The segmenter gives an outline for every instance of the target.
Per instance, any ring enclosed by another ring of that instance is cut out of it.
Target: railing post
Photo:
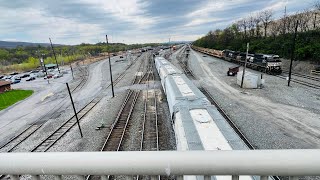
[[[183,175],[178,175],[176,178],[176,180],[183,180]]]
[[[205,175],[204,178],[204,180],[211,180],[211,176],[209,175]]]
[[[262,176],[261,175],[260,180],[268,180],[268,176]]]
[[[126,180],[133,180],[133,176],[132,175],[130,176],[126,176]]]
[[[299,177],[295,176],[291,176],[290,175],[289,180],[299,180]]]
[[[20,179],[18,175],[9,175],[11,180],[19,180]]]
[[[159,179],[158,176],[151,176],[150,179],[153,180],[158,180]]]
[[[31,175],[32,180],[40,180],[40,176],[38,175]]]
[[[232,175],[232,180],[239,180],[239,175]]]
[[[108,180],[108,176],[106,175],[102,175],[101,178],[101,180]]]
[[[57,180],[62,180],[62,175],[54,175],[54,179]]]
[[[76,175],[76,178],[79,180],[85,180],[85,176],[81,175]]]

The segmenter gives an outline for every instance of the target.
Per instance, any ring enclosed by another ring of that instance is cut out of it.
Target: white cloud
[[[144,29],[155,23],[155,19],[146,15],[146,7],[147,9],[149,3],[147,2],[142,2],[138,0],[85,0],[80,0],[81,3],[84,3],[93,6],[95,6],[104,10],[106,14],[110,14],[114,16],[116,18],[120,20],[133,23],[139,27],[136,28],[142,28]]]

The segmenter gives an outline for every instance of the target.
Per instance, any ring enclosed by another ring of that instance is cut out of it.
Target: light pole
[[[49,84],[49,80],[47,71],[43,57],[44,57],[44,54],[42,54],[40,58],[40,61],[43,65],[46,76],[48,84]]]

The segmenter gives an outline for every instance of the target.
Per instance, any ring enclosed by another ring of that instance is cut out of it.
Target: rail
[[[235,178],[239,178],[239,175],[260,175],[263,179],[270,175],[285,176],[292,176],[295,180],[299,176],[315,176],[320,175],[320,150],[302,149],[300,150],[245,150],[223,151],[131,151],[109,152],[60,152],[38,153],[0,153],[1,162],[6,162],[0,164],[0,173],[5,174],[10,174],[13,179],[18,177],[18,175],[31,175],[36,178],[39,175],[57,175],[61,178],[59,175],[77,175],[77,177],[82,178],[86,175],[97,175],[101,176],[110,175],[172,175],[231,175]]]

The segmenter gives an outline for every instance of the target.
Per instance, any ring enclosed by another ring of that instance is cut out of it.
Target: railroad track
[[[47,137],[31,150],[31,152],[44,152],[48,150],[72,128],[76,123],[75,116],[73,116],[65,122],[60,126],[52,133]],[[25,140],[37,131],[44,124],[43,122],[40,126],[31,125],[22,132],[22,133],[18,134],[15,138],[11,139],[8,143],[4,144],[1,148],[6,146],[14,141],[27,132],[32,129],[35,129],[25,137],[10,149],[11,150],[10,152]],[[77,113],[80,121],[103,97],[98,97],[100,98],[95,98],[86,105]],[[124,77],[127,72],[127,70],[138,60],[138,56],[132,63],[128,65],[124,72],[122,73],[115,79],[114,84],[115,85],[120,82],[120,80]],[[0,179],[1,179],[7,175],[1,175],[0,173]],[[111,84],[110,84],[105,87],[107,88],[111,86]]]
[[[46,151],[51,147],[67,132],[72,128],[75,124],[74,125],[75,116],[73,116],[70,118],[60,126],[42,142],[32,149],[32,152],[37,152],[41,149]],[[12,146],[8,148],[7,152],[13,152],[18,146],[42,127],[45,122],[39,123],[39,121],[43,118],[39,118],[36,122],[30,125],[25,129],[17,135],[2,145],[0,146],[0,150],[1,149],[10,145],[12,145]],[[93,99],[92,101],[91,101],[81,109],[78,113],[81,118],[84,117],[81,115],[88,113],[100,100]],[[138,59],[138,56],[132,63],[128,65],[124,72],[122,73],[115,79],[114,84],[115,85],[124,77],[127,71]],[[53,109],[47,113],[44,117],[48,115],[49,114],[51,114],[49,118],[50,119],[54,115],[53,111],[56,111],[62,108],[64,106],[61,106],[57,109]],[[72,91],[72,92],[79,88],[82,84],[86,84],[82,82],[87,80],[83,78],[82,80]],[[82,76],[85,77],[84,76],[88,75],[88,71],[86,70],[87,71],[82,70],[83,74]],[[64,97],[59,104],[63,104],[62,102],[68,98],[69,97]],[[110,87],[110,84],[105,87],[106,88]],[[2,177],[0,174],[0,178]]]
[[[212,96],[207,90],[207,89],[201,86],[202,87],[198,87],[198,88],[207,98],[210,102],[210,103],[214,105],[220,113],[226,120],[228,123],[237,134],[247,146],[250,150],[254,150],[255,148],[246,137],[235,124],[232,120],[216,101]],[[273,179],[278,180],[280,180],[281,179],[277,176],[273,176]],[[189,79],[191,75],[194,80],[195,78],[194,74],[189,74],[188,77]],[[181,67],[183,68],[187,68],[188,70],[188,66]]]
[[[293,79],[290,80],[295,83],[309,87],[316,89],[320,89],[320,85],[311,83],[309,82],[304,81],[296,79],[291,78]],[[276,75],[276,77],[278,77],[282,79],[287,79],[287,76],[281,75]]]
[[[73,89],[72,90],[71,92],[73,92],[78,89],[81,89],[86,83],[88,79],[89,74],[88,67],[82,68],[79,64],[79,63],[77,64],[79,71],[83,74],[79,77],[81,77],[81,80],[79,84]]]
[[[64,101],[68,98],[67,96],[63,98],[58,104],[62,104],[59,108],[55,109],[52,109],[36,121],[30,125],[18,134],[8,141],[0,146],[0,150],[1,149],[8,146],[8,145],[13,144],[7,151],[8,152],[13,152],[15,149],[17,147],[24,141],[28,138],[38,130],[40,129],[45,122],[38,123],[43,119],[43,118],[48,116],[50,114],[49,118],[47,119],[51,119],[54,115],[54,111],[56,111],[60,110],[63,106],[63,101]],[[78,89],[81,89],[87,80],[88,72],[85,68],[84,70],[80,70],[82,73],[81,78],[82,76],[82,79],[78,85],[71,90],[71,92],[73,92]]]
[[[292,73],[294,72],[290,73],[295,76],[311,80],[320,82],[320,78],[318,77],[313,76],[304,74],[296,73]],[[288,74],[289,74],[289,71],[285,71],[284,69],[283,73]]]
[[[114,122],[110,128],[110,130],[104,143],[100,150],[101,151],[119,151],[121,147],[127,130],[130,125],[130,120],[136,103],[140,93],[140,90],[135,91],[130,89],[127,93],[124,101],[120,108],[120,109]],[[147,73],[145,73],[141,76],[136,76],[131,84],[139,84],[147,78]],[[96,176],[87,175],[86,180],[88,180]],[[109,175],[105,178],[109,179],[113,179],[115,177],[111,175]],[[140,73],[143,68],[143,63],[141,63],[139,69]]]
[[[46,138],[31,150],[31,152],[45,152],[48,150],[64,135],[77,123],[75,116],[73,116],[65,122]],[[79,120],[79,121],[94,107],[98,104],[103,97],[104,96],[98,96],[95,98],[87,104],[79,111],[77,113]],[[119,83],[121,79],[125,76],[126,72],[126,71],[120,75],[121,76],[118,76],[114,82],[114,86]],[[108,84],[106,88],[110,87],[112,85]],[[129,67],[131,67],[132,63],[131,65]]]
[[[153,62],[149,61],[148,73],[146,83],[148,87],[145,94],[144,99],[144,115],[143,124],[141,132],[140,151],[158,151],[159,149],[159,137],[158,124],[157,99],[157,95],[155,90],[154,89],[154,85],[150,90],[150,81],[154,81],[155,77],[154,78],[153,67]],[[143,179],[144,177],[149,180],[149,176],[143,176],[138,175],[135,180]],[[160,176],[154,176],[159,179]]]
[[[141,138],[140,151],[144,150],[151,151],[158,151],[159,149],[159,145],[158,124],[157,103],[156,92],[153,86],[150,90],[150,81],[154,81],[153,67],[150,63],[147,78],[147,85],[148,87],[145,95],[144,102],[144,117],[142,129]]]

